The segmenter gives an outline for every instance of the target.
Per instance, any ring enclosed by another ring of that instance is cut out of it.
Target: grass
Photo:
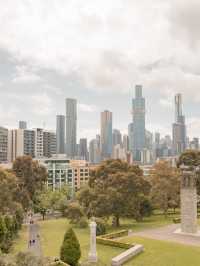
[[[125,266],[182,266],[200,266],[200,248],[173,243],[158,240],[154,240],[137,237],[129,237],[129,238],[122,240],[132,244],[133,242],[144,245],[145,251],[139,255],[131,261],[125,264]]]
[[[162,241],[148,239],[137,237],[130,237],[124,240],[131,243],[139,243],[143,244],[145,248],[145,252],[127,263],[126,266],[196,266],[200,265],[200,248],[188,246]],[[42,244],[44,256],[59,256],[59,251],[65,231],[70,225],[66,219],[56,219],[54,220],[49,220],[40,222]],[[120,230],[127,228],[135,231],[162,226],[171,223],[173,218],[171,216],[166,219],[163,216],[157,215],[149,218],[140,223],[133,222],[133,220],[123,218]],[[98,255],[102,262],[109,266],[112,258],[120,253],[124,250],[118,248],[108,247],[110,246],[97,245]],[[82,260],[87,259],[89,248],[89,229],[79,229],[75,228],[75,232],[81,244],[82,256]],[[26,249],[27,243],[27,228],[24,226],[20,233],[18,241],[16,241],[13,252],[15,253]],[[109,231],[113,231],[113,228],[109,227]]]

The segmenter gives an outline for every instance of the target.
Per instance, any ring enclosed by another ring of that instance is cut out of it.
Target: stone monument
[[[88,258],[89,262],[94,263],[96,263],[98,259],[97,257],[96,244],[96,226],[97,226],[95,221],[93,220],[90,224],[90,249]]]
[[[190,166],[181,165],[180,169],[182,170],[181,180],[181,228],[176,231],[176,233],[190,235],[199,235],[197,221],[197,191],[196,187],[197,173],[197,169],[189,167]]]

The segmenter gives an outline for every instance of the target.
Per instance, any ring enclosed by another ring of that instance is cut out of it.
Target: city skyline
[[[87,137],[88,141],[93,140],[96,135],[100,134],[101,130],[101,114],[105,109],[99,111],[98,116],[98,120],[97,128],[89,134],[85,133],[83,129],[82,134],[80,134],[80,125],[83,122],[79,119],[81,112],[86,113],[92,111],[86,109],[90,107],[83,106],[85,107],[80,107],[81,105],[76,98],[68,98],[66,97],[63,101],[64,110],[63,113],[56,113],[55,118],[53,118],[54,122],[52,127],[47,127],[47,123],[45,121],[39,122],[40,126],[33,124],[34,119],[32,120],[30,119],[25,121],[19,118],[15,122],[15,126],[12,126],[1,124],[2,127],[9,129],[16,129],[23,124],[30,129],[41,128],[45,130],[52,130],[56,133],[57,125],[57,118],[60,116],[65,118],[66,112],[66,100],[72,100],[76,102],[77,115],[76,121],[77,131],[76,135],[77,141],[76,139],[77,144],[80,139]],[[187,129],[187,136],[191,138],[199,137],[199,134],[195,135],[195,133],[191,134],[189,133],[191,124],[188,121],[188,117],[185,111],[184,99],[184,95],[180,93],[175,93],[172,98],[171,108],[172,114],[171,113],[172,120],[170,124],[166,125],[167,131],[162,130],[162,127],[152,127],[150,121],[152,118],[148,116],[148,111],[145,110],[145,120],[147,120],[147,124],[145,121],[145,129],[155,134],[159,132],[162,137],[169,135],[173,137],[172,127],[174,120],[174,115],[176,120],[177,107],[174,103],[174,99],[176,99],[176,96],[181,96],[181,112],[184,108],[184,114],[185,122]],[[131,124],[133,119],[133,113],[132,106],[136,91],[136,88],[141,86],[143,94],[145,94],[145,88],[141,85],[136,84],[133,88],[132,98],[129,100],[130,108],[130,115],[128,123],[124,128],[120,128],[116,126],[115,115],[110,108],[108,111],[112,112],[113,116],[113,129],[119,130],[122,135],[129,135],[129,124]],[[143,95],[145,100],[145,104],[148,106],[147,109],[149,109],[148,99],[145,95]],[[83,112],[82,108],[85,110]]]
[[[62,100],[68,97],[77,99],[79,112],[78,139],[87,135],[90,140],[99,132],[100,112],[107,109],[114,114],[113,119],[114,127],[127,132],[127,125],[131,120],[131,101],[135,84],[142,84],[144,88],[143,94],[147,101],[147,123],[146,128],[151,131],[158,131],[167,134],[171,133],[171,126],[174,116],[173,96],[177,93],[182,93],[188,133],[191,137],[200,135],[200,112],[199,108],[200,96],[199,62],[198,57],[200,53],[197,27],[193,27],[192,21],[198,22],[199,3],[193,0],[188,4],[184,1],[161,1],[155,0],[153,4],[149,0],[135,1],[110,1],[109,3],[93,1],[89,1],[87,6],[83,7],[80,1],[57,1],[47,0],[48,4],[43,5],[41,1],[31,1],[27,4],[20,0],[15,3],[10,0],[0,3],[0,21],[2,26],[0,41],[0,125],[11,128],[16,127],[18,120],[29,121],[29,127],[41,127],[45,124],[47,129],[55,129],[55,118],[57,114],[65,114],[65,107]]]

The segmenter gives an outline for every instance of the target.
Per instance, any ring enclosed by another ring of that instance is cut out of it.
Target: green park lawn
[[[139,243],[144,245],[145,252],[141,254],[127,263],[126,266],[196,266],[200,265],[200,248],[188,246],[162,241],[141,238],[139,237],[128,237],[124,241],[132,243]],[[54,219],[56,220],[51,220],[40,222],[42,244],[44,256],[59,256],[59,251],[65,231],[70,225],[66,219]],[[171,223],[172,217],[166,219],[162,216],[153,216],[140,223],[132,222],[134,221],[128,219],[122,220],[122,225],[119,230],[127,228],[137,231],[149,228],[157,227]],[[107,265],[110,265],[111,258],[122,252],[122,249],[101,245],[97,245],[99,259]],[[89,251],[89,229],[80,229],[74,228],[81,245],[82,255],[82,260],[86,259]],[[27,245],[27,229],[25,225],[20,233],[19,237],[15,244],[13,252],[15,253],[26,249]],[[114,231],[110,226],[108,231]]]

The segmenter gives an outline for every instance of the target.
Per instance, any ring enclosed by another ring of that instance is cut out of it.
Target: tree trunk
[[[116,227],[120,227],[120,219],[118,215],[116,215],[115,218],[115,223]]]

